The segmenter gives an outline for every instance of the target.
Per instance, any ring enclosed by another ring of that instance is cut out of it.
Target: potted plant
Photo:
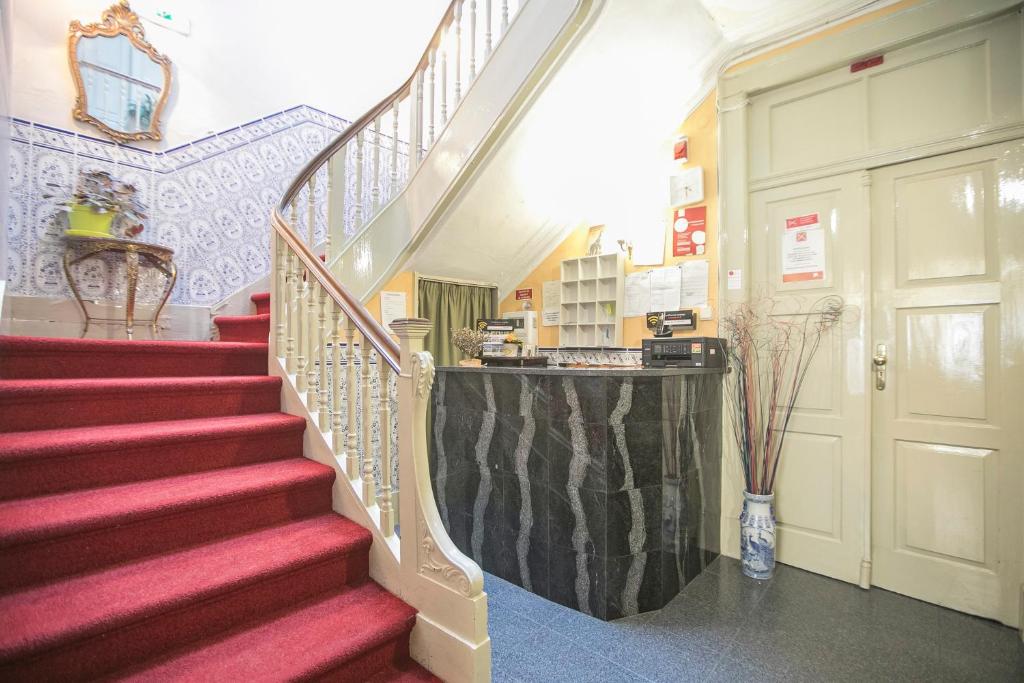
[[[119,237],[133,238],[143,230],[142,222],[146,217],[144,205],[136,198],[137,191],[134,186],[114,178],[106,171],[81,171],[75,191],[69,195],[63,187],[55,183],[46,183],[58,192],[42,195],[47,198],[64,195],[57,207],[68,215],[69,228],[65,233],[73,236],[106,237],[115,236],[112,229],[115,218],[118,218]]]
[[[452,331],[452,342],[454,346],[468,356],[468,359],[464,359],[459,362],[460,366],[480,366],[482,363],[480,357],[483,347],[489,336],[486,332],[467,327],[453,330]]]
[[[757,579],[769,579],[774,573],[776,548],[774,506],[775,482],[784,442],[792,412],[810,366],[825,333],[839,323],[845,311],[842,297],[827,296],[814,303],[808,311],[786,316],[779,315],[774,301],[767,299],[739,306],[723,319],[722,325],[728,348],[729,373],[726,377],[726,404],[745,482],[744,501],[740,517],[740,550],[743,574]]]

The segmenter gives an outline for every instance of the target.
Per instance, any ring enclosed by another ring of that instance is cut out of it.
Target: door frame
[[[750,296],[750,198],[753,191],[859,170],[864,174],[866,188],[870,183],[870,169],[1024,137],[1024,120],[979,126],[968,133],[921,142],[827,164],[750,179],[751,101],[764,92],[846,66],[867,56],[884,53],[969,27],[1015,11],[1020,22],[1020,0],[977,0],[969,5],[955,0],[927,0],[921,3],[885,8],[850,21],[845,29],[799,46],[777,56],[727,69],[718,81],[720,198],[719,205],[720,244],[719,281],[723,309],[749,300]],[[723,420],[723,454],[721,539],[723,555],[739,557],[738,515],[742,502],[742,482],[727,420]],[[870,451],[865,459],[868,467],[865,494],[865,547],[859,584],[866,589],[870,584],[871,540]],[[742,273],[739,286],[730,286],[729,271]],[[1024,615],[1024,568],[1020,571],[1021,609]],[[870,410],[864,428],[870,430]]]

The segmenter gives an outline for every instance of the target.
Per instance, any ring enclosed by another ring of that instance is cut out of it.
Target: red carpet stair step
[[[123,342],[0,337],[0,681],[140,680],[353,681],[437,680],[409,659],[408,640],[416,612],[368,578],[370,532],[331,511],[334,471],[301,456],[305,420],[280,413],[280,380],[266,376],[267,343]],[[269,301],[253,297],[258,307]]]
[[[213,319],[219,329],[221,342],[267,342],[270,329],[270,294],[266,292],[253,294],[250,298],[256,307],[256,314],[239,316],[218,316]]]

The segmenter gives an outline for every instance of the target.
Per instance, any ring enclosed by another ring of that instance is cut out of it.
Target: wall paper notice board
[[[710,272],[710,264],[706,259],[686,261],[671,267],[654,269],[633,273],[626,276],[625,287],[624,317],[642,316],[649,312],[672,310],[683,308],[702,308],[708,306],[708,287]]]

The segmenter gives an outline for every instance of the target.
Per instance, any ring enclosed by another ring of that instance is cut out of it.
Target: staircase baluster
[[[484,55],[486,60],[490,55],[492,51],[492,0],[485,0],[485,51]]]
[[[376,215],[379,207],[381,191],[380,188],[381,181],[380,174],[380,137],[381,117],[377,116],[374,120],[373,127],[374,142],[372,164],[372,182],[371,187],[372,209],[370,215],[372,217]]]
[[[361,341],[360,350],[362,409],[362,477],[362,497],[365,507],[373,506],[376,502],[375,483],[373,473],[372,425],[373,415],[372,384],[370,361],[371,343],[364,335]]]
[[[316,174],[314,173],[309,179],[307,184],[308,188],[308,219],[307,232],[308,236],[307,243],[311,250],[315,248],[316,209],[315,200],[315,196]]]
[[[392,137],[391,141],[392,151],[390,185],[389,199],[394,197],[398,191],[398,139],[399,117],[399,101],[396,97],[392,107]]]
[[[346,474],[351,482],[359,477],[359,465],[357,445],[357,395],[358,387],[356,379],[355,347],[354,343],[355,335],[355,327],[351,318],[346,318],[345,324],[346,366],[346,409],[347,427],[346,450]]]
[[[469,56],[469,78],[470,82],[474,82],[476,75],[476,41],[477,23],[476,0],[470,0],[470,33]]]
[[[330,239],[328,251],[328,264],[332,261],[332,247],[340,249],[344,244],[346,222],[345,211],[345,206],[347,187],[347,170],[348,144],[345,144],[329,161],[328,176],[329,180],[328,193],[328,238]],[[332,237],[336,225],[340,228],[340,232]],[[334,197],[333,189],[337,187],[337,198]]]
[[[356,169],[355,209],[354,222],[356,230],[363,225],[363,154],[364,133],[361,129],[356,136],[356,155],[355,157]]]
[[[333,182],[332,175],[332,160],[328,159],[326,166],[326,175],[327,185],[325,197],[326,204],[325,229],[325,247],[326,263],[331,263],[333,254],[332,249],[331,228],[333,215],[331,210]]]
[[[409,156],[410,162],[409,177],[411,177],[422,158],[423,138],[423,107],[424,71],[418,69],[416,81],[416,99],[413,114],[412,127],[414,134],[410,142]]]
[[[297,317],[294,312],[294,303],[297,298],[297,283],[296,254],[291,250],[290,246],[286,245],[287,270],[286,275],[286,288],[284,300],[282,304],[286,319],[287,340],[286,345],[286,369],[289,374],[296,372],[297,362],[297,352],[295,330],[297,326]]]
[[[501,32],[502,38],[505,34],[509,23],[509,15],[508,0],[502,0],[501,5]]]
[[[331,310],[331,333],[332,352],[331,375],[332,379],[331,394],[331,417],[332,449],[334,454],[339,457],[345,448],[341,414],[342,392],[341,332],[340,323],[341,309],[331,298],[330,302]]]
[[[328,320],[327,307],[328,297],[324,286],[318,286],[319,298],[319,316],[318,339],[319,347],[317,356],[319,364],[319,394],[318,398],[319,408],[318,422],[321,432],[329,431],[330,427],[330,397],[328,371],[328,341],[329,337],[327,324]]]
[[[453,106],[457,106],[461,99],[461,30],[462,0],[457,0],[454,10],[455,38],[455,64],[454,101]]]
[[[297,275],[297,291],[294,303],[296,308],[296,351],[297,355],[295,368],[296,376],[296,389],[300,392],[306,392],[307,388],[306,370],[307,366],[307,347],[306,338],[308,334],[307,308],[305,304],[305,300],[308,290],[308,279],[305,266],[299,260]]]
[[[447,122],[447,89],[448,85],[447,80],[447,57],[448,49],[443,39],[440,47],[441,55],[441,70],[440,107],[441,127],[443,128]]]
[[[428,138],[427,150],[432,147],[435,139],[435,120],[434,116],[435,106],[435,50],[431,50],[429,54],[429,115]]]
[[[287,247],[283,238],[275,231],[274,235],[275,247],[276,284],[272,292],[272,302],[276,329],[275,342],[275,357],[287,357],[286,336],[286,314],[285,316],[287,297]]]
[[[395,525],[394,514],[391,455],[391,440],[390,373],[391,369],[378,354],[378,363],[380,394],[379,421],[380,429],[380,450],[381,488],[379,497],[380,513],[380,522],[383,535],[389,538],[394,532]]]
[[[306,332],[305,336],[307,353],[306,374],[306,404],[311,414],[316,415],[318,411],[318,400],[316,359],[320,342],[316,332],[317,328],[317,291],[320,287],[319,281],[314,278],[312,270],[307,270],[306,299]]]

